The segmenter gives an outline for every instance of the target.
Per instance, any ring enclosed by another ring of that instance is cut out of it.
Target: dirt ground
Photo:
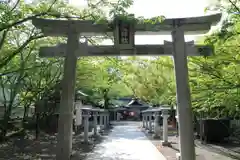
[[[16,138],[12,138],[6,142],[0,144],[0,160],[54,160],[55,158],[55,153],[56,145],[57,141],[56,134],[50,135],[41,133],[38,140],[34,140],[34,134],[33,132],[29,132],[25,137],[20,138],[14,137]],[[82,142],[83,138],[82,134],[73,136],[73,149],[76,154],[72,158],[73,160],[77,159],[81,159],[83,160],[87,153],[91,152],[93,148],[96,144],[100,143],[108,133],[107,134],[107,130],[105,133],[97,138],[89,137],[91,144],[85,144]]]

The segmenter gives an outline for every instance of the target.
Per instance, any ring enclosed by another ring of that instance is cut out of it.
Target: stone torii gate
[[[150,55],[166,55],[173,56],[175,69],[178,111],[179,115],[180,150],[182,160],[195,160],[195,151],[193,135],[192,115],[190,93],[188,81],[187,55],[192,56],[197,55],[201,55],[202,51],[210,47],[202,46],[193,46],[193,43],[185,43],[184,36],[184,32],[186,33],[200,31],[206,33],[210,28],[212,24],[217,22],[221,19],[221,14],[211,15],[212,16],[174,19],[165,19],[162,23],[154,24],[138,24],[126,23],[122,20],[116,18],[114,28],[109,28],[108,24],[96,24],[92,21],[68,20],[33,19],[33,23],[37,28],[41,29],[46,36],[61,36],[68,37],[67,44],[60,44],[55,47],[44,47],[40,49],[40,56],[50,57],[59,56],[65,57],[63,84],[63,88],[61,97],[60,108],[57,154],[57,160],[66,160],[70,159],[72,148],[72,113],[75,82],[75,77],[77,58],[79,56],[115,56]],[[171,32],[173,42],[165,42],[165,45],[134,45],[134,35],[155,35],[162,34],[162,32]],[[91,36],[94,35],[102,35],[107,33],[114,33],[114,46],[88,46],[87,42],[83,43],[79,43],[79,37],[83,35]]]

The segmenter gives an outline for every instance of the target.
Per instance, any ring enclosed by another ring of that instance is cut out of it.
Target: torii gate
[[[92,21],[80,20],[61,20],[39,19],[34,19],[33,23],[37,28],[41,29],[46,36],[63,36],[68,38],[67,44],[60,44],[55,47],[44,47],[40,49],[40,56],[52,57],[55,56],[65,56],[63,87],[60,105],[60,110],[58,134],[57,160],[69,160],[72,150],[72,122],[73,116],[72,112],[74,96],[77,56],[112,56],[155,55],[161,56],[164,55],[173,56],[175,69],[178,112],[179,114],[180,153],[182,160],[195,160],[195,151],[194,142],[191,103],[190,92],[188,78],[187,55],[192,56],[199,56],[207,50],[211,53],[211,47],[205,46],[194,46],[192,42],[185,43],[184,36],[184,32],[186,33],[200,31],[206,33],[210,28],[212,24],[220,21],[221,14],[207,16],[187,18],[169,19],[164,20],[162,23],[154,24],[137,24],[127,23],[117,18],[115,20],[115,28],[109,28],[108,24],[96,24]],[[165,42],[165,45],[134,45],[134,35],[157,35],[162,34],[162,31],[171,32],[173,42]],[[109,34],[109,32],[114,34],[114,46],[88,46],[87,42],[79,44],[79,37],[86,34],[87,36]]]

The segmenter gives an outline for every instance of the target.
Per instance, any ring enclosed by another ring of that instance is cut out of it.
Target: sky
[[[171,18],[190,17],[201,16],[205,15],[204,12],[204,8],[209,5],[209,0],[135,0],[134,4],[133,5],[129,10],[130,13],[134,13],[135,17],[144,16],[142,17],[149,18],[162,15],[163,15],[167,18]],[[159,36],[136,36],[135,39],[135,43],[138,44],[163,44],[163,41],[166,40],[171,41],[171,36],[165,35],[161,35]],[[70,3],[74,5],[86,5],[86,0],[69,0]],[[188,41],[195,40],[199,37],[195,35],[188,35],[190,36],[185,36],[185,41]],[[109,40],[107,40],[102,43],[104,44],[108,44],[113,43]]]

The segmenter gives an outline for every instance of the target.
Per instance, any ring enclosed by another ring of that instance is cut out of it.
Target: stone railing
[[[162,145],[163,145],[167,146],[171,144],[168,141],[168,123],[169,111],[171,108],[162,107],[158,107],[156,108],[150,108],[146,110],[142,111],[142,117],[143,115],[142,122],[143,123],[142,125],[145,130],[149,132],[147,133],[154,133],[153,136],[155,138],[160,138],[161,136],[161,127],[159,123],[159,119],[161,115],[162,119],[163,129],[162,136],[162,140],[163,138]],[[153,118],[154,116],[154,122],[153,120],[152,116]],[[153,129],[153,125],[154,123],[154,127]]]
[[[94,108],[90,106],[84,106],[84,105],[81,107],[77,107],[76,110],[76,130],[78,130],[79,126],[83,125],[84,131],[84,142],[88,142],[89,132],[89,119],[92,115],[93,117],[93,121],[92,125],[93,129],[93,135],[96,136],[103,131],[108,128],[110,123],[109,118],[109,112],[106,110],[98,108]],[[100,128],[99,132],[98,130],[98,125]],[[99,117],[99,121],[98,123],[98,119]]]

